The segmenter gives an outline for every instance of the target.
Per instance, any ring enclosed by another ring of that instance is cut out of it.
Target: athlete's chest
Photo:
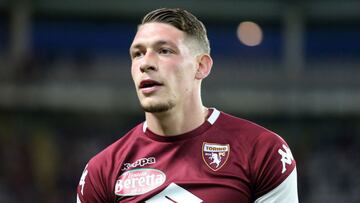
[[[226,202],[249,202],[251,198],[251,192],[249,186],[249,179],[245,161],[240,160],[236,150],[231,143],[223,140],[215,140],[198,139],[194,140],[172,143],[162,143],[152,142],[144,144],[140,142],[133,146],[131,150],[127,152],[127,156],[123,159],[113,182],[114,193],[116,198],[116,202],[145,202],[149,203],[154,202]]]

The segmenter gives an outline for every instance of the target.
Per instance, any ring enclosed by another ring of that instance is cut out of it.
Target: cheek
[[[134,82],[135,82],[136,79],[137,71],[134,64],[132,64],[131,67],[131,75]]]
[[[178,69],[177,70],[175,76],[176,84],[178,87],[178,88],[182,89],[187,92],[191,90],[192,89],[195,77],[194,75],[194,71],[191,69],[194,67],[189,64],[188,64],[184,66],[183,66]]]
[[[141,64],[141,61],[139,60],[134,60],[136,59],[132,60],[131,61],[131,70],[132,74],[138,72],[136,71],[140,71],[140,68],[139,68]]]

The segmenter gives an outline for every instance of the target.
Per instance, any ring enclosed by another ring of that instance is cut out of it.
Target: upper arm
[[[254,190],[254,199],[256,199],[256,203],[285,202],[297,202],[297,184],[296,163],[290,150],[286,142],[282,138],[275,134],[266,132],[260,135],[253,146],[252,161],[252,172],[253,170],[252,178],[254,185],[253,192]]]
[[[297,182],[297,173],[296,168],[294,168],[290,175],[279,185],[278,186],[267,193],[256,199],[255,203],[298,203]]]

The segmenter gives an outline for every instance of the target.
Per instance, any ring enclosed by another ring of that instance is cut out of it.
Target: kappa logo
[[[291,165],[293,160],[294,160],[294,158],[290,150],[287,146],[283,144],[282,146],[285,151],[284,151],[280,148],[278,151],[278,152],[281,156],[281,160],[280,160],[282,163],[282,173],[283,173],[287,170],[286,165]]]
[[[125,163],[123,164],[123,168],[120,170],[125,171],[131,169],[131,168],[135,168],[140,166],[141,167],[148,165],[150,165],[156,163],[156,161],[155,157],[151,157],[147,158],[141,158],[132,163]]]
[[[230,152],[230,145],[228,144],[224,144],[208,143],[204,142],[203,145],[202,150],[202,154],[203,160],[208,167],[215,171],[216,171],[223,167],[225,164],[229,156]]]

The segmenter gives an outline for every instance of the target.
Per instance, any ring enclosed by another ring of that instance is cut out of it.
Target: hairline
[[[139,24],[138,23],[137,30],[138,31],[140,27],[147,24],[154,23],[165,24],[170,26],[176,29],[184,34],[183,36],[184,36],[183,40],[190,50],[194,51],[195,54],[211,54],[207,52],[205,48],[203,48],[202,44],[199,40],[195,35],[191,35],[184,31],[178,28],[170,23],[158,21],[149,21],[151,22],[147,22]],[[195,46],[193,45],[196,44]]]

